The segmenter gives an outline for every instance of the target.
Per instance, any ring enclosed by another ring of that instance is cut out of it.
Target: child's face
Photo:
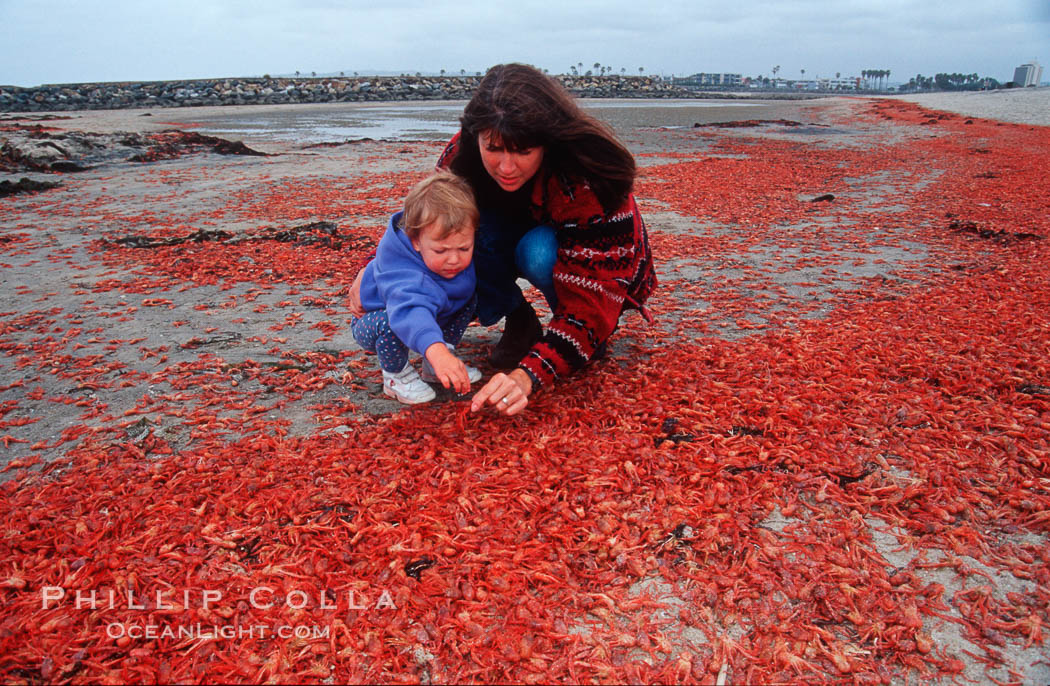
[[[474,244],[474,231],[472,227],[463,227],[440,239],[436,238],[440,230],[435,222],[423,228],[418,237],[412,240],[413,247],[420,253],[427,268],[444,278],[452,278],[469,266],[471,262]]]

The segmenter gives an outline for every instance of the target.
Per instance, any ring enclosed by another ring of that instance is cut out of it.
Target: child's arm
[[[470,382],[465,364],[452,353],[444,342],[436,342],[429,346],[425,352],[426,359],[430,362],[438,379],[446,389],[452,387],[458,393],[467,393],[470,389]]]
[[[437,314],[444,303],[445,294],[436,289],[435,285],[418,272],[413,270],[406,270],[395,278],[390,278],[390,284],[380,282],[380,292],[385,304],[390,326],[395,335],[408,347],[424,355],[430,346],[437,342],[444,342],[443,334],[437,320]]]
[[[357,274],[351,286],[348,294],[346,303],[349,311],[354,317],[363,317],[365,313],[362,303],[361,296],[361,284],[366,268],[362,268]]]
[[[398,281],[398,287],[385,293],[386,297],[388,320],[393,331],[408,347],[423,354],[430,363],[438,379],[445,388],[454,388],[456,392],[465,393],[470,390],[470,382],[466,366],[448,349],[435,316],[441,306],[447,303],[447,296],[421,275],[417,274],[415,278],[403,278]]]

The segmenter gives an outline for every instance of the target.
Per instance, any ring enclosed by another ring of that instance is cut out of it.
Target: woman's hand
[[[428,347],[425,352],[426,359],[432,367],[439,382],[447,389],[451,387],[458,393],[465,393],[470,391],[470,380],[465,364],[450,351],[444,342],[436,342]]]
[[[364,269],[362,269],[357,274],[351,286],[348,294],[346,303],[349,310],[352,315],[359,318],[366,314],[361,303],[360,292]]]
[[[493,376],[485,386],[474,395],[471,405],[471,412],[477,412],[487,404],[495,407],[497,411],[508,416],[514,415],[522,411],[528,403],[528,397],[532,390],[532,381],[528,374],[521,369],[515,369],[508,373],[499,373]]]

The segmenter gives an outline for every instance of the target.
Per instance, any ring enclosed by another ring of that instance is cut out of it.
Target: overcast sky
[[[1050,65],[1050,0],[511,0],[177,0],[0,0],[0,84],[27,86],[56,83],[151,80],[344,72],[477,72],[500,62],[521,61],[560,74],[582,61],[587,70],[596,62],[627,72],[685,75],[700,72],[729,72],[769,76],[778,64],[781,78],[844,76],[854,76],[866,69],[890,69],[890,81],[904,81],[918,73],[959,72],[1010,80],[1014,67],[1035,58]]]

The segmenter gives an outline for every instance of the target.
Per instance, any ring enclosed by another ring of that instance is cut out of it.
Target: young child
[[[407,404],[427,403],[437,395],[425,381],[436,382],[464,394],[481,376],[480,371],[461,362],[453,352],[474,314],[476,278],[472,261],[475,230],[480,222],[470,185],[450,172],[439,172],[418,183],[407,195],[403,211],[394,214],[373,258],[362,272],[360,291],[364,316],[350,320],[354,338],[363,349],[377,353],[382,371],[385,394]],[[408,362],[409,348],[424,356],[422,378]]]

